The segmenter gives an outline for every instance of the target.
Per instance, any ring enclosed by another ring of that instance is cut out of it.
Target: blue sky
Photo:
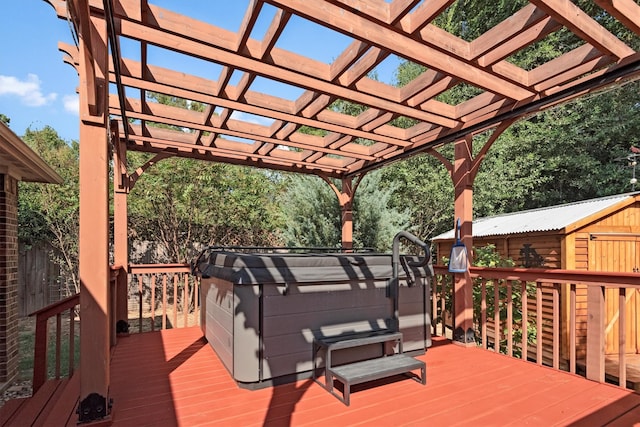
[[[59,39],[68,43],[73,43],[68,25],[64,21],[57,19],[53,8],[43,0],[4,1],[0,18],[0,38],[3,42],[0,52],[0,112],[11,118],[10,127],[15,133],[22,136],[27,128],[40,129],[47,125],[56,129],[62,138],[68,140],[78,138],[78,100],[75,92],[78,82],[77,74],[73,68],[62,61],[62,54],[57,47]]]
[[[74,69],[62,61],[63,54],[57,48],[59,40],[73,45],[73,40],[68,24],[57,17],[52,7],[43,0],[23,0],[5,2],[0,18],[0,37],[3,41],[0,59],[0,112],[11,119],[10,126],[15,133],[22,136],[27,128],[40,129],[48,125],[53,127],[64,140],[78,139],[78,98],[76,92],[78,78]],[[322,28],[308,21],[293,17],[276,46],[328,63],[335,59],[351,40],[343,35]],[[202,20],[232,31],[237,31],[243,18],[248,0],[151,0],[153,4]],[[149,61],[153,64],[172,68],[216,80],[220,66],[152,47],[149,51]],[[266,79],[258,78],[252,86],[252,90],[292,99],[298,96],[303,91],[280,84],[275,84]],[[272,6],[265,4],[251,37],[261,38],[275,11]],[[392,57],[378,67],[377,74],[381,81],[392,83],[398,60]],[[123,40],[121,48],[125,57],[140,50],[136,43]],[[238,72],[233,78],[240,78]]]

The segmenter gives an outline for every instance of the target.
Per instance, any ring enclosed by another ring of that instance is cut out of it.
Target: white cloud
[[[231,118],[237,120],[260,125],[265,126],[270,126],[274,120],[272,119],[243,112],[242,111],[234,110],[231,115]]]
[[[41,82],[37,75],[33,74],[28,74],[26,80],[21,80],[13,76],[0,75],[0,96],[6,95],[19,97],[21,101],[24,105],[35,107],[46,105],[54,101],[57,97],[56,93],[43,94],[41,90]]]
[[[65,111],[77,115],[79,115],[79,97],[76,93],[72,95],[65,95],[63,98],[63,103]]]

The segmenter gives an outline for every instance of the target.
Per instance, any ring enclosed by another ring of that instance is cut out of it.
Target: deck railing
[[[150,330],[174,328],[199,325],[199,304],[200,284],[198,279],[192,275],[188,264],[141,264],[129,266],[129,304],[130,320],[137,317],[137,326],[129,330],[141,332]]]
[[[48,306],[42,309],[30,314],[30,316],[35,316],[36,322],[32,386],[34,395],[38,390],[48,379],[49,363],[48,357],[49,353],[49,329],[50,319],[55,318],[55,327],[54,374],[54,378],[59,379],[62,375],[61,362],[62,364],[62,355],[63,315],[67,311],[69,324],[67,329],[68,349],[68,363],[67,376],[71,377],[74,371],[75,363],[75,330],[76,308],[81,301],[78,293]]]
[[[470,274],[474,282],[474,324],[478,345],[501,353],[576,373],[579,364],[585,369],[587,378],[601,382],[605,382],[605,340],[609,348],[617,348],[618,372],[613,375],[621,387],[626,387],[627,328],[632,319],[628,319],[625,307],[629,297],[640,289],[640,275],[633,273],[584,272],[571,270],[554,270],[470,267]],[[432,288],[432,325],[434,334],[445,334],[447,326],[455,329],[455,315],[452,311],[454,294],[452,287],[453,277],[444,266],[434,266],[435,275]],[[614,316],[605,316],[606,304],[621,307]]]

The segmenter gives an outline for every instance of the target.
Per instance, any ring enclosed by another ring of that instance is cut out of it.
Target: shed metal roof
[[[473,237],[498,236],[533,232],[558,231],[618,204],[626,200],[637,196],[640,192],[634,192],[553,206],[481,218],[473,220]],[[433,238],[435,240],[455,239],[454,228]]]

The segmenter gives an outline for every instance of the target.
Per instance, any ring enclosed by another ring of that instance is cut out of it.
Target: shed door
[[[589,269],[593,271],[616,272],[640,272],[640,236],[634,235],[617,235],[602,233],[604,234],[592,234],[589,247],[590,257]],[[640,293],[636,290],[628,289],[626,295],[625,313],[626,317],[626,347],[628,353],[640,353],[640,330],[639,326],[640,318]],[[605,350],[606,354],[618,354],[619,330],[618,322],[620,306],[617,289],[608,289],[605,294],[606,308],[606,333]]]

